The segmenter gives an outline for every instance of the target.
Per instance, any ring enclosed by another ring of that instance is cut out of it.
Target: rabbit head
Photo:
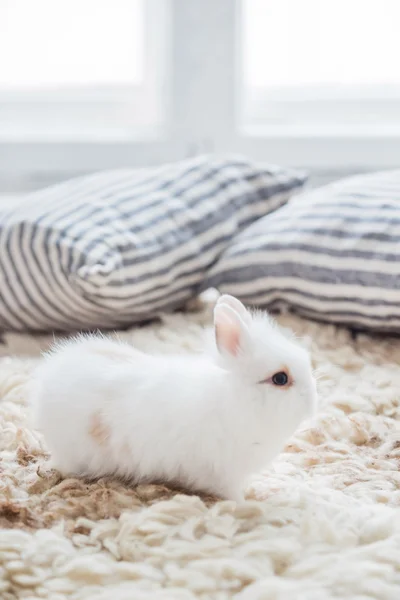
[[[231,373],[235,386],[245,394],[247,401],[256,403],[265,407],[266,417],[287,435],[291,435],[302,420],[313,415],[316,409],[317,399],[316,383],[314,378],[309,353],[292,336],[282,330],[266,312],[249,312],[240,301],[231,296],[224,295],[219,298],[214,310],[214,323],[216,344],[218,351],[218,362],[220,366]]]

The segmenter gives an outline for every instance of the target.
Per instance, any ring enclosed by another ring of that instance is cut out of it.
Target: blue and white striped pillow
[[[272,309],[287,307],[304,316],[333,323],[345,324],[355,329],[365,329],[383,332],[400,332],[400,170],[351,177],[312,191],[306,191],[290,200],[285,206],[258,221],[233,240],[205,281],[204,287],[217,287],[221,292],[234,294],[246,303]]]
[[[203,156],[181,162],[150,169],[109,171],[75,179],[29,195],[16,209],[0,214],[0,327],[4,329],[25,330],[68,330],[118,327],[153,317],[164,311],[179,308],[195,294],[210,268],[235,235],[258,218],[274,210],[287,201],[292,192],[301,187],[305,179],[302,174],[270,165],[260,165],[240,157]]]

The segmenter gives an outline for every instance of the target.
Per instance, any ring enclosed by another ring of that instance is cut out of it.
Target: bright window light
[[[245,85],[252,87],[311,86],[395,85],[400,84],[400,37],[399,33],[400,13],[400,0],[243,0],[243,31],[244,73]]]
[[[14,91],[21,89],[40,90],[71,87],[126,86],[138,85],[142,82],[144,69],[144,0],[0,0],[0,89]]]

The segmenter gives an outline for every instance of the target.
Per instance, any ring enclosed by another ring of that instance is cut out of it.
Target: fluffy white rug
[[[400,341],[359,336],[354,341],[348,332],[286,316],[281,321],[305,336],[321,376],[319,383],[321,402],[319,416],[288,443],[286,450],[269,469],[255,477],[244,506],[187,496],[158,486],[143,486],[132,490],[115,481],[103,480],[93,484],[71,479],[63,480],[46,466],[46,450],[40,437],[29,427],[25,403],[32,365],[40,350],[48,345],[50,339],[8,335],[0,349],[0,506],[0,597],[4,600],[23,598],[121,600],[175,599],[256,600],[270,599],[319,600],[338,598],[391,600],[400,598],[400,367]],[[134,330],[122,334],[144,350],[191,352],[197,348],[202,326],[210,321],[210,306],[198,313],[166,316],[162,324]]]

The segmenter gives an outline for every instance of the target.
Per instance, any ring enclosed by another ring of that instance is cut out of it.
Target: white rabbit
[[[52,455],[53,463],[63,474],[94,478],[112,474],[126,478],[135,483],[151,481],[178,483],[191,490],[207,492],[221,497],[241,501],[244,487],[249,476],[267,465],[280,451],[302,421],[313,414],[318,400],[308,352],[283,334],[266,313],[249,313],[239,301],[224,294],[214,308],[215,352],[191,356],[147,355],[127,345],[101,337],[82,337],[59,345],[46,357],[36,373],[36,388],[32,398],[36,425],[43,433]]]

